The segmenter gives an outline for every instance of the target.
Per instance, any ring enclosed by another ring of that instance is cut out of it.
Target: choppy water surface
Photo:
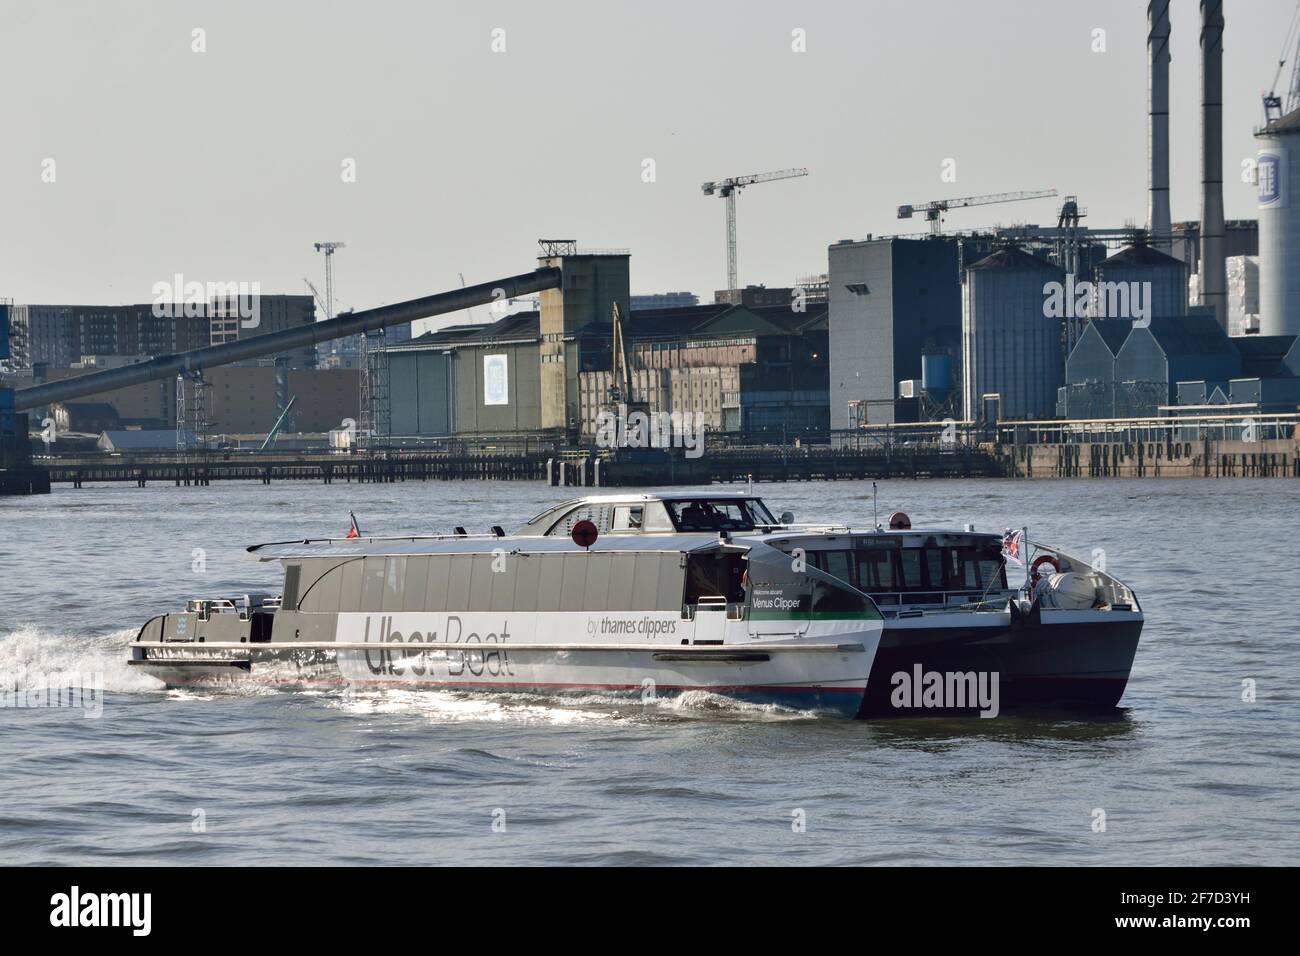
[[[344,532],[352,508],[370,534],[518,525],[557,499],[557,491],[538,484],[217,485],[207,488],[97,486],[28,499],[0,499],[0,679],[8,688],[37,686],[50,671],[103,672],[108,690],[99,720],[68,710],[0,709],[0,858],[9,863],[802,863],[1295,864],[1300,843],[1299,642],[1300,524],[1296,482],[1187,481],[891,482],[881,484],[880,514],[903,507],[918,525],[1029,526],[1032,536],[1085,556],[1103,547],[1109,569],[1136,589],[1149,616],[1121,717],[1104,721],[937,719],[855,723],[788,711],[739,707],[706,697],[648,706],[594,697],[561,704],[541,698],[268,690],[231,694],[169,692],[124,664],[123,645],[146,618],[194,596],[279,588],[276,568],[242,560],[245,544]],[[872,522],[870,482],[761,486],[774,511],[793,510],[800,521]],[[1241,701],[1244,679],[1256,681],[1257,701]]]

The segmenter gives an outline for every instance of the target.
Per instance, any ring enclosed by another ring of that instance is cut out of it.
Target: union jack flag
[[[1002,550],[1004,555],[1012,559],[1019,560],[1023,542],[1024,530],[1015,530],[1005,529],[1002,545]]]

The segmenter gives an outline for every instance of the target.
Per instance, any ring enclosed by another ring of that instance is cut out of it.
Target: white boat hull
[[[831,620],[809,622],[801,634],[754,638],[744,621],[687,620],[668,613],[607,614],[562,612],[515,615],[491,612],[466,612],[457,614],[393,613],[344,613],[339,616],[337,639],[342,645],[375,644],[374,649],[338,650],[337,661],[342,677],[353,686],[432,688],[523,693],[614,694],[647,698],[703,691],[752,702],[777,704],[855,716],[860,707],[881,633],[879,620]],[[420,647],[428,643],[465,645],[463,649]]]

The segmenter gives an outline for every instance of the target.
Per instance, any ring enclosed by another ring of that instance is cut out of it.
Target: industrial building
[[[1058,392],[1057,417],[1070,419],[1093,419],[1113,417],[1115,413],[1115,358],[1131,331],[1133,322],[1121,319],[1095,319],[1087,323],[1079,340],[1069,354],[1066,361],[1065,384]]]
[[[922,417],[917,397],[900,397],[899,382],[922,379],[922,352],[949,354],[954,370],[961,367],[962,304],[959,260],[964,256],[979,256],[973,240],[942,238],[886,238],[839,242],[829,247],[829,419],[832,430],[915,421]]]
[[[692,307],[699,304],[699,297],[694,293],[686,291],[635,295],[630,296],[630,307],[633,311],[653,309]]]
[[[1155,417],[1162,408],[1176,403],[1178,383],[1193,381],[1225,382],[1240,375],[1242,356],[1208,307],[1201,307],[1186,316],[1153,318],[1148,325],[1136,324],[1115,357],[1115,418]]]
[[[797,437],[820,438],[828,433],[828,317],[825,305],[812,304],[797,312],[789,304],[747,307],[717,303],[696,308],[636,313],[626,329],[630,375],[630,404],[648,412],[699,416],[706,429],[759,441],[786,441]],[[582,435],[594,436],[598,415],[615,383],[609,370],[582,373]]]
[[[725,304],[627,311],[628,257],[626,253],[582,253],[570,244],[544,243],[542,263],[560,268],[565,277],[559,289],[543,291],[539,311],[515,313],[486,326],[455,326],[382,348],[388,410],[375,416],[393,441],[442,438],[517,439],[540,436],[563,442],[592,443],[601,410],[611,405],[615,347],[612,305],[620,303],[620,331],[629,387],[620,398],[639,410],[699,414],[707,430],[779,438],[826,434],[827,319],[825,306],[795,312],[787,298],[780,305],[750,307]]]
[[[175,429],[179,409],[187,424],[204,433],[264,434],[269,432],[291,398],[296,400],[283,430],[302,432],[323,432],[339,428],[343,420],[359,418],[357,370],[290,369],[284,366],[247,366],[231,365],[206,371],[201,387],[188,380],[184,386],[184,402],[178,402],[178,379],[167,378],[103,392],[84,402],[56,403],[46,410],[54,418],[58,433],[111,430],[102,424],[105,419],[117,422],[113,426],[154,429]],[[5,385],[24,387],[63,380],[96,371],[103,367],[90,363],[75,369],[47,368],[38,364],[37,369],[6,376]]]

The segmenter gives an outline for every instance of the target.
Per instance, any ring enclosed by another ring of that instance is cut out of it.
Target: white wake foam
[[[71,686],[102,686],[103,691],[131,693],[156,691],[162,688],[162,682],[129,666],[126,646],[136,635],[132,629],[97,635],[72,635],[44,631],[33,625],[24,625],[0,636],[0,691],[30,690]]]
[[[593,710],[559,698],[544,701],[534,696],[496,692],[488,693],[465,693],[450,691],[385,689],[379,690],[348,690],[334,703],[344,712],[361,715],[380,714],[416,714],[432,722],[480,721],[567,724],[618,719],[618,715],[607,711]]]

